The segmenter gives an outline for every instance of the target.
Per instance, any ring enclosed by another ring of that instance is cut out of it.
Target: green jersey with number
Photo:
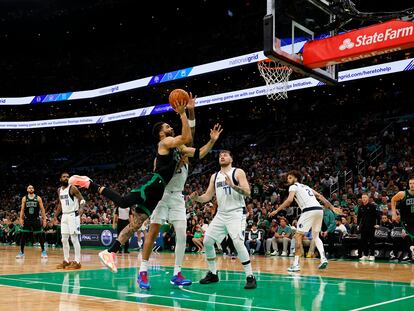
[[[33,220],[38,219],[39,215],[40,208],[39,206],[38,197],[36,194],[31,198],[30,199],[29,195],[26,195],[25,213],[25,219],[29,220]]]

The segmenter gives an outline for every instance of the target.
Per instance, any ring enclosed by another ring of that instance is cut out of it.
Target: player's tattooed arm
[[[250,186],[247,180],[247,178],[245,172],[241,169],[237,169],[236,172],[235,176],[236,180],[239,184],[240,185],[235,185],[231,177],[226,174],[225,175],[225,180],[226,184],[230,186],[232,189],[241,194],[245,196],[250,196],[251,192],[250,190]]]

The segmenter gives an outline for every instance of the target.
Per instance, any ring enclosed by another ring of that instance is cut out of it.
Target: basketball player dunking
[[[80,214],[85,204],[85,201],[82,195],[76,187],[68,184],[69,174],[65,172],[61,174],[60,180],[61,186],[58,190],[58,206],[55,213],[54,220],[55,224],[57,221],[57,217],[62,211],[61,224],[61,231],[64,259],[62,263],[57,266],[57,269],[75,270],[81,268],[80,258],[81,260],[81,249],[79,240],[80,230]],[[75,256],[73,261],[69,260],[70,247],[69,242],[69,236],[73,245]]]
[[[246,279],[245,289],[252,289],[256,288],[256,279],[253,274],[249,254],[244,244],[246,221],[246,212],[245,197],[250,195],[250,187],[245,172],[241,169],[232,167],[233,158],[230,151],[224,150],[220,152],[219,159],[221,170],[211,176],[208,188],[204,194],[200,196],[195,192],[191,194],[191,198],[197,202],[204,203],[209,201],[216,195],[218,207],[217,213],[208,227],[205,233],[204,243],[206,258],[209,270],[206,276],[198,283],[203,284],[207,284],[219,281],[216,265],[216,254],[214,246],[215,243],[220,244],[228,233],[229,234],[245,271]]]
[[[292,266],[288,268],[288,272],[295,272],[300,271],[300,257],[302,254],[302,241],[305,233],[312,229],[312,236],[321,258],[321,262],[318,268],[323,269],[327,268],[328,262],[325,255],[323,243],[319,236],[321,229],[323,218],[323,208],[320,204],[317,199],[327,205],[332,209],[335,209],[329,201],[328,201],[320,194],[306,185],[299,183],[301,176],[298,171],[293,170],[293,171],[288,172],[287,177],[288,184],[290,185],[288,198],[274,211],[269,214],[270,217],[276,215],[279,211],[288,207],[295,200],[302,212],[299,218],[295,235],[295,257]]]
[[[47,258],[47,254],[44,247],[44,236],[41,228],[46,226],[46,216],[44,207],[43,202],[41,197],[34,193],[34,188],[31,184],[27,188],[27,195],[22,198],[21,205],[20,218],[20,222],[23,228],[21,235],[20,246],[21,250],[15,258],[24,258],[25,236],[26,238],[28,231],[38,235],[41,248],[41,258]],[[41,212],[42,218],[42,222],[40,222],[39,217],[39,211]]]

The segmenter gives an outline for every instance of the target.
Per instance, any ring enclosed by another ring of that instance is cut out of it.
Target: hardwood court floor
[[[414,310],[414,264],[365,263],[348,261],[331,261],[326,271],[317,270],[318,260],[302,260],[302,273],[288,274],[286,270],[292,258],[252,256],[253,267],[258,281],[258,288],[254,290],[243,290],[245,280],[240,263],[227,257],[218,256],[220,283],[205,285],[198,284],[198,280],[205,275],[207,267],[202,255],[186,253],[183,274],[195,282],[190,287],[180,288],[170,285],[169,281],[173,272],[174,258],[172,253],[154,254],[151,258],[150,278],[152,287],[149,291],[140,290],[135,282],[140,253],[123,254],[118,256],[119,272],[115,275],[102,267],[97,257],[97,250],[82,250],[82,270],[69,272],[54,269],[56,265],[61,262],[62,249],[52,249],[48,251],[49,258],[45,260],[40,259],[40,248],[27,248],[25,260],[15,260],[18,247],[0,246],[0,310],[27,311],[48,310],[160,310],[183,309],[206,310],[374,310]]]

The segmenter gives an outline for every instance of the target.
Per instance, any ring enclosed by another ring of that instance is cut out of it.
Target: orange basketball
[[[169,93],[169,102],[173,109],[175,110],[175,108],[174,107],[177,101],[183,101],[187,103],[190,99],[189,95],[185,90],[181,89],[175,89]]]

